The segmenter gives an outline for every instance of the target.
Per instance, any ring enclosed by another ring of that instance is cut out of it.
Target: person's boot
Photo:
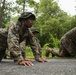
[[[46,50],[45,56],[48,57],[49,57],[50,53],[50,49],[48,47]]]
[[[0,63],[5,54],[5,50],[0,50]]]
[[[60,56],[59,53],[59,51],[55,48],[53,48],[50,52],[52,55],[52,57],[56,56]]]
[[[51,48],[47,48],[46,51],[45,56],[48,57],[49,57],[50,54],[52,49]]]
[[[4,58],[5,59],[7,59],[7,55],[5,53]]]
[[[51,52],[52,56],[53,58],[55,56],[53,52],[53,49],[51,48],[47,48],[46,51],[45,56],[48,57],[49,57],[49,56]]]

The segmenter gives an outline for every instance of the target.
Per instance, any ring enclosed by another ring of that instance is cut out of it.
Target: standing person
[[[35,56],[35,60],[39,62],[43,62],[47,61],[41,58],[38,50],[37,49],[37,45],[35,44],[31,30],[28,28],[32,27],[33,22],[36,18],[35,19],[35,15],[30,12],[23,12],[19,18],[18,17],[18,22],[16,24],[12,24],[6,29],[0,29],[0,61],[1,61],[5,54],[6,48],[8,48],[10,52],[11,57],[13,58],[15,63],[22,65],[25,65],[32,66],[32,62],[28,61],[25,61],[24,57],[22,56],[22,52],[21,48],[20,43],[26,40],[27,39],[27,35],[30,40],[31,47],[34,55]]]
[[[46,57],[48,57],[51,52],[52,56],[65,57],[75,57],[76,55],[76,27],[74,28],[69,31],[63,36],[61,37],[60,41],[60,45],[59,50],[48,48],[46,50]]]

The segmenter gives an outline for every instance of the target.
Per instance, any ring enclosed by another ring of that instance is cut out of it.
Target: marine
[[[52,55],[52,56],[65,57],[75,57],[76,55],[76,27],[75,27],[69,31],[68,32],[64,34],[65,35],[61,37],[60,41],[60,45],[59,50],[56,50],[56,48],[51,49],[53,48],[47,48],[46,51],[46,55],[45,53],[46,57],[49,57],[50,52]]]
[[[38,47],[35,43],[32,33],[30,29],[31,26],[32,28],[33,22],[36,18],[35,15],[30,12],[23,12],[19,18],[18,19],[17,23],[15,25],[14,23],[10,24],[8,28],[4,28],[2,29],[1,27],[0,32],[0,61],[1,61],[5,54],[6,49],[8,49],[10,52],[11,57],[13,58],[14,62],[20,65],[24,65],[25,67],[25,65],[30,66],[32,66],[32,62],[28,61],[27,62],[22,54],[22,49],[20,45],[21,43],[27,40],[27,37],[30,41],[31,46],[34,56],[35,56],[35,60],[39,62],[43,62],[47,61],[45,60],[44,59],[40,57],[40,54],[38,50],[37,51],[38,48],[36,47]]]

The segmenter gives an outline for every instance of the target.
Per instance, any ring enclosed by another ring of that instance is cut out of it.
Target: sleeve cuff
[[[14,59],[14,63],[19,64],[19,62],[24,60],[22,56],[20,55],[19,55],[15,58]]]

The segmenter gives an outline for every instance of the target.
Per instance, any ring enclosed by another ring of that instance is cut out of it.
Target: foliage
[[[26,46],[26,51],[25,49],[26,54],[26,58],[34,58],[31,48],[28,46]],[[43,45],[45,46],[42,47],[42,57],[45,58],[46,47],[47,49],[49,47],[49,43],[47,43]],[[51,53],[50,56],[51,58]]]
[[[67,15],[68,14],[59,8],[61,7],[59,7],[57,2],[53,0],[40,0],[39,4],[38,2],[37,4],[35,0],[15,0],[15,3],[14,1],[10,2],[9,2],[6,0],[4,1],[6,1],[4,5],[3,14],[2,19],[3,19],[2,23],[2,27],[8,27],[8,26],[12,21],[15,22],[16,22],[20,14],[25,11],[28,11],[28,8],[32,8],[35,9],[31,11],[34,13],[35,13],[36,17],[36,21],[35,21],[33,26],[34,26],[39,30],[40,34],[38,36],[39,41],[40,39],[40,43],[42,47],[43,53],[44,54],[46,47],[54,47],[58,48],[59,42],[60,42],[60,38],[68,31],[73,28],[76,27],[76,15],[73,16]],[[2,2],[5,0],[1,0],[0,5],[0,13],[2,13]],[[28,51],[28,53],[30,53],[30,51],[29,47],[27,47]],[[31,54],[28,54],[28,56],[31,55]],[[1,20],[1,16],[0,18]]]
[[[56,47],[54,48],[59,48],[60,40],[56,38],[54,38],[54,37],[51,33],[50,35],[50,39],[51,43],[50,43],[53,48]]]
[[[11,5],[14,4],[12,2],[8,2],[5,0],[5,3],[4,5],[2,4],[3,2],[4,0],[2,0],[0,7],[0,13],[3,13],[1,14],[0,15],[2,15],[2,19],[1,17],[0,20],[2,20],[2,23],[0,23],[1,27],[4,27],[2,28],[7,27],[5,26],[7,22],[8,23],[10,21],[12,8],[11,9]],[[4,8],[1,6],[1,5],[5,6],[4,7]]]
[[[54,45],[56,43],[58,42],[55,42],[53,41],[58,39],[59,40],[67,31],[71,29],[70,25],[71,27],[71,22],[72,18],[71,17],[67,15],[67,13],[60,9],[60,8],[57,3],[58,2],[56,2],[53,0],[40,0],[40,3],[38,9],[39,14],[37,19],[35,23],[36,27],[37,25],[39,30],[40,30],[40,34],[38,38],[40,39],[40,42],[42,46],[47,43],[50,43],[50,46],[53,47]],[[54,38],[56,39],[51,39]],[[54,42],[54,44],[52,43]],[[50,36],[51,35],[53,36]]]
[[[49,43],[48,43],[44,44],[44,46],[42,48],[42,57],[45,57],[46,48],[50,47],[49,46]]]
[[[26,58],[34,58],[31,48],[28,46],[26,46],[26,51],[25,49],[26,54]]]

